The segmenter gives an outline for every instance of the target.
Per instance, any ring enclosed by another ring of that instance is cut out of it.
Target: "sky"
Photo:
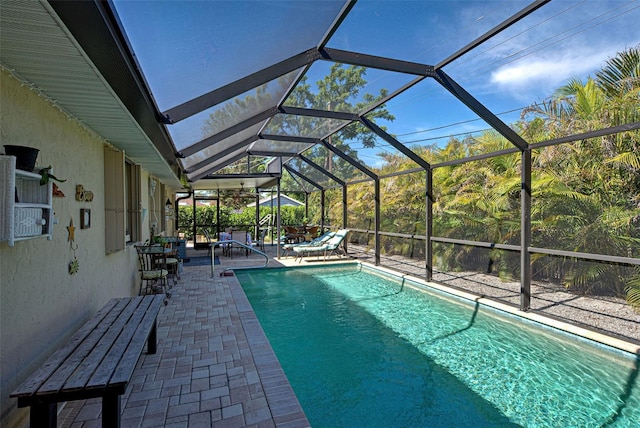
[[[207,1],[175,0],[153,1],[114,0],[117,11],[160,109],[166,110],[199,95],[315,46],[325,33],[342,6],[340,1]],[[518,120],[521,108],[549,97],[553,91],[573,78],[584,80],[618,52],[640,44],[640,0],[555,0],[443,68],[448,75],[507,124]],[[359,0],[328,42],[328,47],[432,65],[437,64],[530,3],[518,0],[462,1],[447,0],[385,1]],[[405,144],[443,144],[450,136],[486,129],[488,125],[431,79],[427,79],[387,103],[386,108],[397,118],[392,122],[379,122]],[[365,91],[376,94],[382,87],[394,92],[414,76],[369,69]],[[182,141],[198,140],[206,113],[170,130],[178,148]],[[382,141],[378,149],[362,151],[359,156],[371,165],[379,164],[378,152],[391,149]],[[331,64],[317,62],[309,72],[309,83],[319,80]]]

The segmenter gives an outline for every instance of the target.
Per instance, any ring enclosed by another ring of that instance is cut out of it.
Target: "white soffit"
[[[273,176],[256,176],[234,177],[220,177],[212,176],[216,178],[203,178],[192,183],[192,188],[195,190],[235,190],[243,188],[246,190],[251,190],[256,188],[266,189],[275,186],[277,182],[277,178]]]
[[[161,155],[70,34],[47,2],[2,0],[0,7],[0,63],[18,78],[31,84],[46,97],[117,148],[124,151],[127,156],[166,184],[175,189],[182,188],[180,181],[167,162]]]

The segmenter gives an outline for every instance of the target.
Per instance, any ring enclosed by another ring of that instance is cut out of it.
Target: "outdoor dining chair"
[[[231,239],[233,240],[249,246],[250,247],[252,246],[251,242],[251,238],[249,233],[245,231],[233,230],[235,231],[231,231]],[[241,251],[244,250],[247,257],[249,253],[249,249],[241,246],[237,246]]]
[[[307,228],[306,229],[305,236],[305,241],[311,241],[317,237],[319,226],[311,226]]]
[[[265,251],[264,244],[265,238],[267,233],[267,229],[261,229],[260,232],[260,236],[258,240],[252,241],[252,246],[257,247],[263,252]]]
[[[283,226],[285,230],[286,242],[287,243],[298,243],[300,239],[300,238],[304,238],[304,234],[299,231],[296,227],[288,226]]]
[[[139,271],[141,276],[140,295],[149,294],[165,294],[165,305],[169,302],[166,300],[172,296],[168,289],[167,277],[169,272],[166,263],[167,255],[164,246],[158,245],[135,245],[139,262]]]
[[[211,243],[212,245],[212,240],[208,230],[205,228],[201,230],[203,231],[203,233],[208,244],[207,251],[207,256],[211,256],[212,248]]]
[[[166,264],[169,276],[171,276],[173,281],[173,285],[176,285],[180,277],[179,266],[178,245],[178,239],[173,239],[168,242],[169,247],[165,247],[166,259]],[[171,284],[169,287],[171,288]]]

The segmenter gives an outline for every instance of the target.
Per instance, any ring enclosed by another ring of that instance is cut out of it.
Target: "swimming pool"
[[[629,427],[640,421],[640,385],[637,356],[569,335],[441,292],[418,290],[399,280],[358,265],[342,265],[320,268],[272,269],[235,272],[312,426],[317,427],[365,426],[423,427],[432,426]]]

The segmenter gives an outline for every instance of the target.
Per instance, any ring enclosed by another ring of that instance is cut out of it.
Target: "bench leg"
[[[53,428],[57,427],[57,403],[46,403],[44,404],[35,404],[30,407],[30,428],[47,427]]]
[[[108,394],[102,397],[102,428],[120,428],[121,401],[119,394]]]
[[[157,349],[157,320],[154,320],[154,322],[150,332],[148,340],[147,347],[148,354],[155,354]]]

